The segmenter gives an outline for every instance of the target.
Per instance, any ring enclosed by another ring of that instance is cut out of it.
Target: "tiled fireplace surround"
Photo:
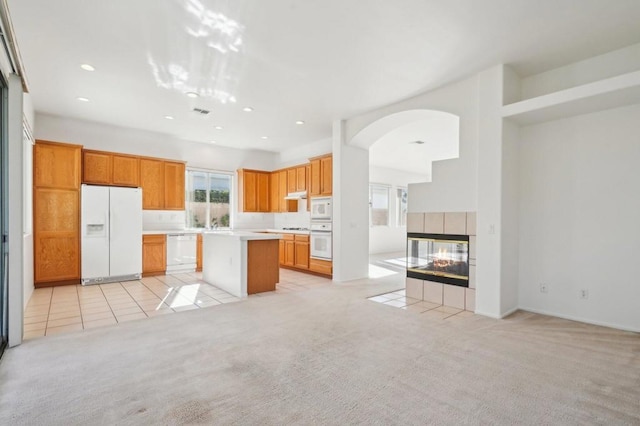
[[[428,213],[408,213],[407,222],[407,232],[422,233],[447,234],[469,235],[469,288],[406,277],[406,297],[413,298],[475,312],[476,240],[476,212],[442,212],[436,213],[430,212]]]

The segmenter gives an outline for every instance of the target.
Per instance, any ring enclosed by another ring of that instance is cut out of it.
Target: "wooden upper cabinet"
[[[140,160],[138,157],[113,154],[112,159],[112,185],[137,187],[140,186]]]
[[[262,172],[257,174],[257,212],[269,212],[270,191],[269,178],[269,173]]]
[[[97,151],[83,150],[82,155],[82,180],[84,183],[88,183],[108,185],[112,183],[112,164],[113,156],[109,153]]]
[[[309,196],[319,196],[321,193],[321,166],[320,159],[312,159],[310,162],[310,181]]]
[[[279,174],[279,202],[280,206],[279,211],[282,212],[288,212],[287,206],[288,208],[287,200],[284,198],[288,195],[287,174],[287,170],[282,170],[278,172]]]
[[[164,161],[160,160],[148,159],[142,158],[140,161],[140,185],[143,191],[143,209],[155,210],[164,209],[164,195],[165,179],[164,174],[165,172]]]
[[[270,174],[270,212],[279,212],[280,210],[279,190],[280,180],[280,175],[277,171]]]
[[[185,164],[180,162],[164,162],[164,208],[168,210],[185,210]]]
[[[296,167],[296,191],[298,192],[302,192],[307,191],[307,167],[305,164],[304,166],[300,166]]]
[[[310,187],[309,192],[311,196],[317,196],[332,195],[332,155],[325,155],[327,156],[317,157],[310,160],[310,169],[311,173],[310,182]]]
[[[34,147],[34,178],[33,185],[37,187],[48,187],[62,189],[72,189],[79,190],[81,182],[81,146],[75,145],[43,141],[38,141]]]
[[[332,195],[332,156],[328,156],[320,159],[321,169],[321,182],[320,180],[321,195]]]
[[[291,169],[287,169],[287,192],[289,193],[296,192],[297,190],[297,177],[296,168],[289,168]]]
[[[260,171],[254,170],[242,169],[238,171],[239,199],[239,211],[248,212],[269,212],[271,195],[270,188],[269,172]]]

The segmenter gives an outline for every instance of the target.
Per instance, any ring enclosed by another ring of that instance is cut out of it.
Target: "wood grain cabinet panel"
[[[36,287],[64,284],[76,284],[80,280],[80,194],[82,151],[82,146],[44,141],[36,141],[34,149],[33,211],[34,237],[34,279]]]
[[[289,193],[296,192],[297,190],[297,172],[296,168],[290,168],[292,169],[287,169],[287,192]]]
[[[327,156],[320,159],[321,167],[321,190],[320,188],[321,195],[332,195],[332,156]]]
[[[138,187],[140,184],[140,159],[133,156],[126,156],[114,154],[112,157],[112,184],[120,186],[125,186]]]
[[[307,179],[306,175],[307,171],[307,167],[305,166],[300,166],[296,168],[296,191],[299,192],[303,192],[307,190]]]
[[[320,159],[311,159],[310,162],[310,181],[309,196],[319,196],[321,193],[321,166]]]
[[[289,266],[295,266],[295,246],[294,235],[290,234],[283,234],[284,246],[284,265]]]
[[[34,242],[34,255],[35,263],[34,278],[36,283],[45,283],[76,280],[80,279],[80,248],[77,232],[38,232],[38,235]]]
[[[270,200],[272,197],[270,190],[270,173],[262,171],[243,169],[238,170],[239,211],[248,212],[270,212]]]
[[[164,274],[166,269],[166,235],[143,235],[143,252],[142,256],[143,260],[143,275],[147,276],[160,274]]]
[[[109,153],[97,151],[83,150],[82,155],[82,182],[87,183],[108,185],[112,183],[112,177],[113,163],[112,165],[113,156]]]
[[[171,210],[184,210],[185,206],[185,164],[178,162],[164,162],[164,209]]]
[[[196,247],[196,271],[202,271],[203,263],[203,238],[202,234],[197,234]]]
[[[279,187],[280,179],[279,181],[280,175],[277,171],[270,174],[270,202],[269,204],[270,208],[270,212],[280,212]]]
[[[294,267],[301,269],[309,269],[309,258],[310,250],[309,235],[295,235],[295,251],[294,258],[295,256]]]
[[[164,208],[164,191],[165,181],[164,174],[165,172],[164,161],[160,160],[148,159],[142,158],[144,159],[140,159],[140,182],[143,192],[143,209],[156,210]]]
[[[284,265],[285,259],[285,243],[283,239],[280,239],[279,242],[279,263],[280,265]]]
[[[33,183],[34,187],[49,187],[63,189],[74,189],[79,190],[81,182],[81,146],[75,145],[43,141],[37,141],[34,150],[33,160],[34,164],[34,178]]]
[[[288,193],[287,178],[287,170],[282,170],[277,173],[279,173],[279,202],[280,206],[279,211],[282,212],[288,212],[288,204],[285,198]]]

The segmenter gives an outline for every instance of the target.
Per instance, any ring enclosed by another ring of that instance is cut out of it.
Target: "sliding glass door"
[[[8,139],[7,130],[6,85],[4,81],[0,78],[0,186],[0,242],[1,246],[0,273],[0,356],[1,356],[7,344],[8,336],[8,297],[7,293],[8,285],[8,191]]]

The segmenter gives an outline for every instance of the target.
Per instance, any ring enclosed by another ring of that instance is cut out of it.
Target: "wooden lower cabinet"
[[[332,262],[330,261],[310,258],[309,263],[309,270],[315,272],[326,275],[332,275]]]
[[[247,294],[252,294],[276,290],[276,285],[279,281],[279,271],[277,259],[278,255],[278,244],[277,240],[251,240],[247,242]]]
[[[198,234],[196,242],[197,242],[196,249],[196,271],[202,271],[203,265],[203,238],[202,234]]]
[[[295,235],[294,244],[295,242],[295,246],[294,267],[301,269],[309,269],[309,259],[310,250],[309,235]]]
[[[280,239],[282,240],[279,240],[279,263],[280,265],[284,265],[285,257],[285,243],[284,239]]]
[[[283,235],[284,245],[284,266],[295,266],[295,246],[294,235],[290,234]]]
[[[157,235],[143,235],[143,276],[160,275],[165,273],[166,269],[166,235],[162,234]]]

